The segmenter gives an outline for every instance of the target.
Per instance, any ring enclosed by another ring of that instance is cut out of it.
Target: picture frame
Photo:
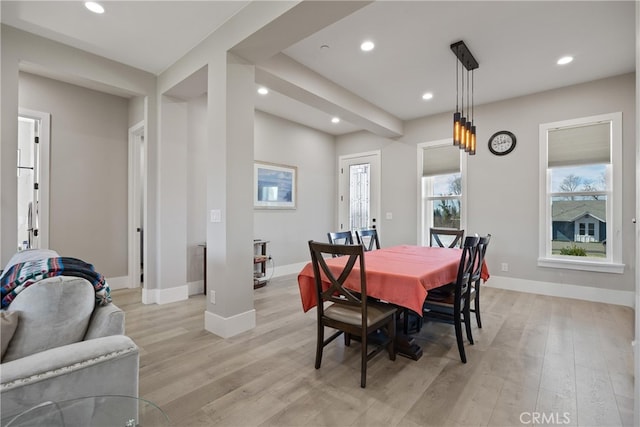
[[[296,209],[297,197],[297,167],[293,166],[264,162],[254,161],[254,184],[253,188],[254,196],[254,209]]]

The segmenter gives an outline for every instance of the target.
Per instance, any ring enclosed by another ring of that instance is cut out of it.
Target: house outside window
[[[459,147],[453,145],[452,141],[448,139],[420,145],[419,150],[419,155],[422,161],[421,192],[422,219],[419,232],[421,244],[429,246],[429,231],[431,227],[459,229],[464,228],[464,214],[466,207],[464,201],[464,163],[465,157],[461,156]]]
[[[540,252],[538,266],[622,273],[625,266],[621,263],[621,169],[622,133],[621,112],[572,120],[540,125],[540,210]]]

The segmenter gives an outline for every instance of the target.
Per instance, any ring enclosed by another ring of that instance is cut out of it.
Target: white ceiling
[[[455,106],[455,57],[448,46],[452,43],[463,39],[479,63],[475,76],[475,105],[635,71],[635,2],[631,1],[554,1],[470,1],[379,1],[372,3],[285,49],[283,53],[347,90],[402,120],[406,120],[453,110]],[[1,22],[156,74],[163,71],[246,5],[247,1],[103,1],[107,13],[100,15],[89,14],[80,1],[5,1],[1,5]],[[336,135],[361,129],[343,120],[338,126],[330,123],[331,115],[272,91],[268,96],[256,96],[256,108]],[[377,43],[374,52],[360,52],[359,45],[366,38]],[[554,63],[562,55],[572,55],[576,59],[562,68]],[[421,94],[432,91],[435,98],[423,102]]]

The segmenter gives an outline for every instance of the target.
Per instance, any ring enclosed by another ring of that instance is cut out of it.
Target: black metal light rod
[[[458,42],[451,44],[450,47],[459,60],[468,71],[474,70],[480,66],[473,56],[468,48],[463,41],[458,41]]]

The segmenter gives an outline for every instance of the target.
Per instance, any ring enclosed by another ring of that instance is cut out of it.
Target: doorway
[[[48,248],[49,242],[49,217],[48,213],[49,203],[49,163],[50,115],[47,113],[20,108],[18,119],[17,185],[17,250],[21,250],[37,248]]]
[[[377,228],[379,233],[380,191],[380,151],[343,156],[339,157],[339,204],[338,225],[340,231],[352,230],[350,231],[372,228]]]
[[[129,251],[128,264],[128,269],[130,288],[144,287],[145,245],[146,240],[144,235],[146,211],[146,169],[147,165],[144,122],[140,122],[129,129],[129,173],[128,192],[129,198],[128,202],[129,208],[128,232],[129,240],[128,247]]]

